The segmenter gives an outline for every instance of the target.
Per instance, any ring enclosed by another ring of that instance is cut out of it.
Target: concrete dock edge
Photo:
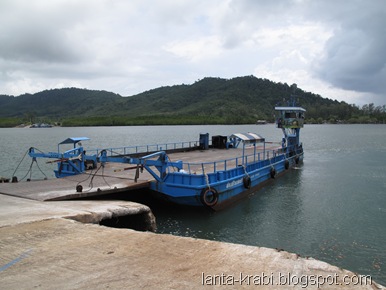
[[[265,248],[160,234],[149,231],[137,231],[130,229],[113,228],[99,225],[101,221],[111,219],[115,216],[137,215],[147,211],[147,207],[139,204],[114,201],[89,201],[41,202],[0,195],[0,289],[168,289],[183,289],[222,288],[235,289],[257,287],[264,289],[302,289],[306,287],[312,289],[386,289],[365,276],[360,275],[317,260],[304,258],[292,253]]]

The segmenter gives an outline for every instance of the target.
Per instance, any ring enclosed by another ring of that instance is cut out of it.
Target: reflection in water
[[[296,235],[300,223],[302,208],[302,200],[296,188],[301,179],[301,166],[298,170],[290,170],[286,175],[282,176],[269,185],[241,200],[224,210],[217,212],[193,209],[188,210],[177,207],[167,208],[154,206],[153,204],[152,208],[157,217],[159,232],[166,233],[171,233],[179,235],[253,245],[268,246],[272,246],[270,241],[276,241],[276,246],[282,246],[282,241],[288,240],[288,236]],[[289,238],[289,245],[291,242],[291,238]]]

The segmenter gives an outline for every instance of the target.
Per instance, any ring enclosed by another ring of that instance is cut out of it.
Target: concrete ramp
[[[146,172],[141,173],[139,178],[135,181],[135,170],[124,170],[124,164],[114,163],[116,164],[107,164],[102,172],[88,172],[70,177],[41,180],[23,181],[16,183],[0,183],[0,194],[42,201],[54,201],[74,199],[116,193],[148,188],[150,180],[152,179],[151,175]],[[82,187],[80,192],[78,186]]]

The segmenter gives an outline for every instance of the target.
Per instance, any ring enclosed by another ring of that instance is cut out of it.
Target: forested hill
[[[154,124],[223,124],[254,123],[260,119],[273,121],[274,106],[283,103],[283,99],[288,100],[291,95],[296,95],[296,100],[307,110],[306,119],[310,122],[322,122],[326,120],[330,122],[382,122],[386,118],[382,108],[376,108],[371,104],[366,107],[372,110],[363,110],[343,102],[334,101],[302,90],[294,85],[276,83],[266,79],[260,79],[253,76],[246,76],[229,79],[213,78],[205,78],[190,85],[179,85],[163,87],[147,91],[131,97],[125,97],[109,92],[70,88],[48,90],[34,94],[27,94],[16,97],[0,95],[0,122],[3,121],[3,127],[15,122],[58,122],[66,126],[91,125],[131,125]]]
[[[102,91],[97,91],[73,88],[65,88],[61,89],[57,89],[47,90],[33,94],[26,94],[16,97],[0,95],[0,117],[23,117],[27,116],[57,119],[80,115],[90,116],[100,114],[100,108],[106,107],[105,109],[108,113],[108,105],[119,102],[122,98],[121,96],[110,92]]]

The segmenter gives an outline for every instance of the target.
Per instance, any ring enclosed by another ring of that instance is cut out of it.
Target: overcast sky
[[[127,96],[162,86],[191,83],[208,76],[226,78],[249,75],[289,84],[295,83],[304,90],[319,94],[324,97],[361,105],[372,102],[378,105],[386,104],[386,0],[380,0],[152,0],[0,0],[0,94],[19,95],[25,93],[33,93],[52,88],[75,87],[110,91]]]

